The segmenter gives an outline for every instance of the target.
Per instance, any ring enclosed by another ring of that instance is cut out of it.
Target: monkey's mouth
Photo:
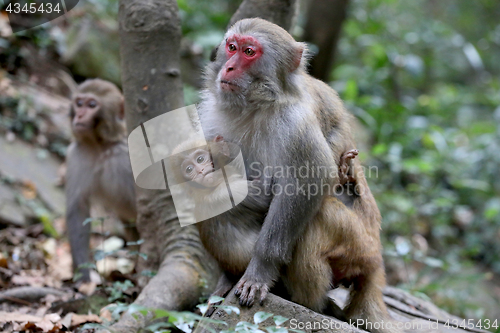
[[[224,90],[229,90],[233,91],[236,90],[240,88],[239,86],[229,81],[223,80],[220,81],[221,85],[221,88]]]
[[[75,130],[85,130],[89,128],[90,127],[86,124],[82,123],[75,123],[73,126]]]
[[[202,173],[203,178],[204,177],[216,171],[215,170],[213,167],[212,169],[208,169]]]

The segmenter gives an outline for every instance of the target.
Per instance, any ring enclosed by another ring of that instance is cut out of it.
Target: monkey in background
[[[335,194],[308,190],[351,186],[344,178],[349,175],[330,174],[311,176],[280,177],[276,174],[271,175],[271,187],[291,188],[296,195],[277,194],[273,196],[253,250],[252,257],[235,290],[241,304],[251,306],[256,299],[263,301],[269,290],[279,278],[283,278],[292,300],[319,312],[327,312],[329,307],[326,292],[340,284],[351,286],[350,299],[343,311],[347,320],[361,319],[371,323],[390,320],[382,295],[385,279],[379,232],[381,217],[358,160],[349,157],[355,146],[351,131],[351,116],[346,110],[336,92],[326,84],[306,74],[305,45],[297,42],[283,28],[261,19],[246,19],[238,22],[228,31],[218,49],[216,60],[207,66],[204,90],[199,108],[201,126],[209,138],[219,135],[241,147],[247,166],[256,165],[261,168],[285,166],[298,170],[305,168],[310,176],[313,167],[337,166],[342,172],[344,162],[351,160],[356,192]],[[241,242],[246,238],[242,227],[243,234],[238,237]],[[384,332],[397,331],[386,328]]]
[[[126,131],[124,119],[124,106],[123,97],[120,91],[113,83],[98,79],[92,79],[81,83],[73,97],[70,111],[71,127],[74,138],[68,149],[66,160],[67,167],[65,188],[66,196],[66,219],[67,231],[70,244],[74,271],[82,274],[81,280],[85,282],[90,280],[89,269],[79,267],[90,261],[89,245],[91,224],[82,225],[90,216],[91,205],[96,202],[103,205],[106,210],[115,214],[125,225],[126,237],[137,240],[136,228],[129,225],[136,220],[135,188],[126,141]]]

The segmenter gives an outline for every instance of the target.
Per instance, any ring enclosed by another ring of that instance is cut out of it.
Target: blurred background
[[[500,318],[500,2],[495,0],[309,0],[301,2],[296,26],[292,32],[296,39],[309,42],[311,53],[317,57],[310,70],[338,91],[348,108],[357,118],[354,135],[358,139],[361,159],[367,168],[367,176],[383,216],[382,235],[389,284],[400,287],[420,297],[431,300],[439,307],[464,318]],[[0,245],[0,266],[16,276],[33,278],[29,283],[45,278],[43,284],[57,286],[68,277],[64,260],[52,261],[56,253],[70,253],[64,237],[64,196],[60,186],[60,169],[70,137],[68,114],[69,97],[75,84],[87,78],[98,77],[120,84],[120,63],[117,18],[118,0],[84,0],[67,15],[39,27],[12,35],[5,12],[0,17]],[[178,0],[183,36],[181,52],[186,105],[197,102],[202,69],[209,60],[210,51],[221,41],[229,20],[241,2],[236,0]],[[2,270],[1,289],[10,286],[13,278]],[[109,232],[101,232],[99,242],[108,237]]]

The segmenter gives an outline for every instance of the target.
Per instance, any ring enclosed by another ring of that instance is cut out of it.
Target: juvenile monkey
[[[350,128],[351,115],[346,111],[336,92],[324,83],[309,76],[305,71],[305,44],[296,42],[283,28],[261,19],[246,19],[238,22],[228,31],[218,50],[216,60],[207,66],[205,88],[199,110],[203,132],[211,138],[218,134],[241,147],[250,178],[270,170],[292,170],[290,176],[271,171],[270,188],[274,190],[271,202],[253,249],[251,260],[235,289],[241,304],[252,306],[255,299],[263,301],[269,290],[280,277],[284,281],[292,300],[317,311],[328,311],[327,291],[338,284],[351,285],[350,301],[344,310],[347,319],[379,322],[389,318],[382,296],[385,278],[379,233],[381,219],[379,211],[357,160]],[[332,198],[332,188],[350,179],[342,165],[351,159],[356,192],[337,194]],[[236,248],[245,239],[247,232],[244,227],[235,227],[232,237]],[[326,169],[334,172],[313,172],[320,169]]]
[[[203,245],[218,262],[220,267],[224,271],[224,276],[219,283],[214,294],[222,296],[228,292],[243,273],[248,265],[252,256],[252,251],[268,209],[271,197],[264,194],[265,183],[259,179],[248,181],[245,175],[241,175],[240,169],[227,164],[233,159],[235,154],[231,146],[224,142],[222,136],[218,136],[207,145],[203,142],[197,140],[185,142],[176,147],[170,160],[171,168],[175,173],[176,180],[189,182],[186,188],[195,204],[194,212],[197,223]],[[207,218],[214,208],[223,206],[228,197],[228,184],[233,197],[244,197],[248,191],[248,195],[241,203],[219,215],[211,218]],[[221,171],[223,166],[225,177]],[[233,236],[234,231],[239,234]]]
[[[90,207],[93,202],[98,202],[128,225],[136,219],[135,189],[126,140],[126,133],[124,119],[123,97],[118,88],[112,83],[98,79],[92,79],[81,83],[73,97],[70,111],[71,127],[74,136],[74,140],[69,147],[66,160],[67,165],[66,184],[66,218],[67,230],[70,243],[74,270],[78,269],[80,265],[89,262],[90,258],[89,248],[90,224],[83,225],[84,221],[90,217]],[[80,269],[83,281],[89,281],[89,269]],[[132,238],[136,238],[133,228],[125,228]]]

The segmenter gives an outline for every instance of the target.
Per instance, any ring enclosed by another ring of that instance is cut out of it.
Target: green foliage
[[[114,304],[107,307],[111,314],[113,322],[117,321],[124,312],[130,313],[135,317],[141,316],[147,319],[150,324],[146,324],[145,330],[153,332],[193,332],[195,327],[202,327],[213,333],[217,332],[226,333],[242,332],[255,333],[285,333],[290,332],[305,333],[299,330],[288,329],[282,325],[290,319],[280,316],[276,316],[270,313],[264,312],[259,312],[255,313],[252,323],[242,321],[237,323],[235,327],[229,327],[224,321],[212,319],[189,312],[185,312],[169,311],[161,309],[153,309],[134,304]],[[218,308],[229,314],[235,313],[239,316],[240,310],[236,306],[220,305]],[[89,329],[103,329],[108,330],[112,322],[103,325],[97,324],[87,324],[82,327],[82,330]],[[208,304],[201,304],[196,307],[202,310],[203,315],[208,308]],[[211,297],[209,302],[213,303],[223,301],[223,298],[217,297]],[[267,320],[267,325],[274,324],[261,329],[260,325]]]
[[[123,298],[124,298],[124,292],[125,292],[130,288],[134,287],[134,284],[129,280],[122,281],[124,282],[118,281],[114,282],[112,286],[106,287],[106,290],[109,294],[108,301],[110,302],[114,302]]]
[[[431,255],[440,259],[442,269],[457,277],[457,271],[450,271],[452,262],[460,262],[459,266],[467,265],[467,260],[480,261],[500,274],[500,179],[498,175],[500,163],[500,83],[500,25],[498,19],[500,3],[493,1],[420,1],[353,0],[350,16],[344,27],[344,35],[340,42],[338,64],[332,75],[332,85],[338,90],[348,106],[369,131],[373,144],[366,165],[378,167],[377,179],[368,179],[382,213],[386,248],[394,248],[393,241],[399,234],[409,238],[416,234],[423,235],[429,243]],[[423,263],[427,265],[437,262],[431,260]],[[484,277],[474,276],[476,281]]]
[[[37,136],[43,133],[43,129],[47,127],[46,119],[51,111],[39,105],[35,105],[32,97],[27,95],[20,95],[15,97],[0,97],[0,133],[7,131],[11,131],[25,141],[36,143]],[[64,138],[55,137],[48,144],[48,150],[62,157],[66,156],[66,147],[67,143]],[[46,153],[43,149],[39,151],[39,157],[43,158]]]
[[[226,27],[232,15],[238,7],[241,1],[237,0],[220,0],[210,1],[188,0],[179,0],[178,3],[180,16],[182,23],[182,32],[184,37],[193,41],[198,45],[203,47],[205,58],[208,59],[209,55],[213,48],[219,44],[224,35]]]

